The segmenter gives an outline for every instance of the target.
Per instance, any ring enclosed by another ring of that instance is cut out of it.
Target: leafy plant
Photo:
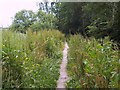
[[[70,36],[69,41],[68,40],[70,49],[69,47],[68,65],[68,69],[69,77],[71,77],[67,84],[67,87],[82,88],[118,88],[119,86],[118,82],[119,80],[119,76],[120,74],[118,69],[119,65],[118,61],[119,59],[119,54],[117,46],[108,39],[110,38],[105,38],[104,43],[102,44],[99,43],[98,40],[97,40],[93,38],[88,39],[84,39],[82,36],[78,35],[73,35],[75,36]]]
[[[56,30],[47,31],[47,30],[42,31],[35,33],[37,32],[33,32],[30,30],[25,34],[18,33],[7,30],[5,32],[3,29],[2,34],[3,35],[2,38],[3,42],[2,43],[2,58],[3,68],[2,72],[3,84],[3,89],[6,88],[49,88],[56,87],[56,80],[58,79],[59,75],[59,65],[62,58],[62,51],[63,47],[64,35],[60,32]]]

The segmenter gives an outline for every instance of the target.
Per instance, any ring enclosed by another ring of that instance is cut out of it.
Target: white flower
[[[15,57],[18,58],[18,55]]]

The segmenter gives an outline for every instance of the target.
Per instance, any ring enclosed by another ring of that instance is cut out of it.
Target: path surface
[[[65,88],[66,87],[65,84],[68,79],[67,70],[66,71],[67,63],[67,57],[68,47],[69,49],[67,42],[65,42],[65,46],[63,52],[63,57],[62,62],[60,66],[60,74],[59,78],[57,82],[57,88]]]

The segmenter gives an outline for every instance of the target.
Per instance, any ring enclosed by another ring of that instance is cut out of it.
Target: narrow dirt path
[[[59,78],[57,82],[57,88],[65,88],[66,87],[65,84],[68,79],[67,70],[66,71],[67,61],[67,57],[68,47],[69,49],[67,42],[65,42],[65,46],[63,52],[63,57],[62,62],[60,66],[60,74]]]

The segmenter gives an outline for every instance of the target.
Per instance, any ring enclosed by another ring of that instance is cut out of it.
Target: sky
[[[7,27],[12,24],[12,20],[14,19],[12,19],[17,12],[23,9],[35,11],[33,12],[37,12],[38,8],[37,4],[38,5],[37,3],[41,1],[42,0],[0,0],[0,27]]]

